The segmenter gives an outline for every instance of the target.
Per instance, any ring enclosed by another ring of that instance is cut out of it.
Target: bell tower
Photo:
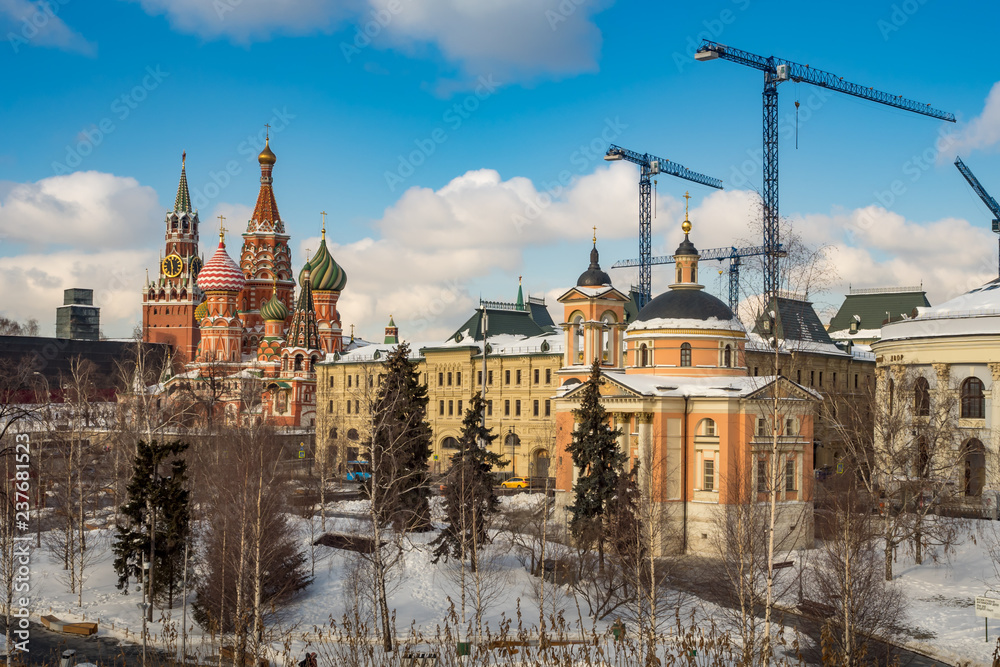
[[[186,151],[182,156],[182,166],[174,209],[166,214],[164,245],[155,279],[150,280],[148,274],[143,290],[143,340],[149,342],[168,343],[174,347],[176,359],[181,363],[194,360],[200,337],[194,309],[205,299],[195,281],[204,263],[198,252],[199,230],[200,223],[197,210],[192,209],[186,174]]]

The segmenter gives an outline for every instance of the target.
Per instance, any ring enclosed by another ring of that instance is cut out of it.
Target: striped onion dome
[[[314,291],[341,291],[346,287],[347,279],[346,273],[333,258],[328,249],[324,238],[323,238],[315,255],[308,263],[311,274],[311,286]],[[299,276],[301,284],[305,270],[305,266]]]
[[[245,284],[245,279],[239,266],[231,259],[226,251],[224,241],[220,239],[220,243],[216,252],[203,266],[197,277],[197,285],[204,291],[241,291]]]
[[[289,311],[287,307],[282,301],[277,298],[276,293],[274,293],[271,298],[260,307],[260,314],[265,321],[283,321],[287,318]]]

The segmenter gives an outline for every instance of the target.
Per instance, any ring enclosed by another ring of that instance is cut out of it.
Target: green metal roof
[[[512,335],[535,336],[546,332],[532,318],[529,310],[521,310],[495,309],[487,307],[485,311],[487,315],[488,334],[491,336],[508,334]],[[473,315],[453,334],[451,338],[456,338],[461,334],[466,334],[477,340],[483,340],[482,321],[483,309],[477,309]]]
[[[900,321],[904,315],[910,316],[916,307],[930,307],[925,292],[919,287],[903,287],[898,288],[864,289],[852,290],[845,298],[844,302],[832,320],[829,328],[830,332],[849,330],[853,321],[858,317],[857,329],[879,329],[887,321]]]

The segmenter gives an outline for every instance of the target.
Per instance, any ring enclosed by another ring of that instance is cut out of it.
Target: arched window
[[[294,366],[293,370],[298,371],[302,370],[303,355],[299,354],[294,357]]]
[[[916,381],[914,387],[914,414],[917,416],[928,416],[930,412],[930,395],[929,384],[926,378],[920,376]]]
[[[713,437],[717,436],[716,422],[708,417],[699,422],[696,428],[696,435],[703,436]]]
[[[964,467],[963,476],[963,491],[966,496],[981,496],[985,481],[985,452],[982,442],[974,438],[965,443]]]
[[[925,438],[922,435],[917,442],[917,448],[915,466],[915,473],[918,478],[925,478],[929,477],[930,471],[930,458],[928,446]]]
[[[648,355],[648,348],[646,344],[642,343],[639,349],[639,366],[644,367],[648,366],[649,362]]]
[[[693,283],[697,283],[697,266],[695,265],[691,267],[691,282]]]
[[[686,342],[681,344],[680,353],[680,367],[690,367],[692,363],[691,358],[691,353],[692,349],[691,344]]]
[[[732,345],[726,344],[724,349],[723,356],[723,367],[727,368],[732,367]]]
[[[678,266],[676,270],[676,283],[681,283],[682,281],[682,268]]]
[[[985,410],[985,404],[984,389],[982,381],[973,376],[964,380],[961,386],[961,417],[979,419],[984,418]]]

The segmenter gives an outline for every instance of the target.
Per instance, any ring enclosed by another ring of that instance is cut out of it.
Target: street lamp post
[[[150,605],[146,600],[137,604],[137,606],[140,610],[142,614],[142,636],[143,644],[142,663],[142,667],[146,667],[147,639],[147,629],[146,612]]]
[[[40,433],[36,440],[36,457],[35,461],[36,475],[35,496],[36,494],[36,544],[37,548],[41,548],[41,533],[40,529],[41,521],[41,515],[44,504],[45,495],[42,489],[42,477],[41,473],[42,455],[41,449],[42,441]],[[34,371],[33,374],[39,377],[45,382],[46,390],[45,398],[46,422],[46,429],[51,428],[51,389],[48,381],[46,377],[38,371]]]

